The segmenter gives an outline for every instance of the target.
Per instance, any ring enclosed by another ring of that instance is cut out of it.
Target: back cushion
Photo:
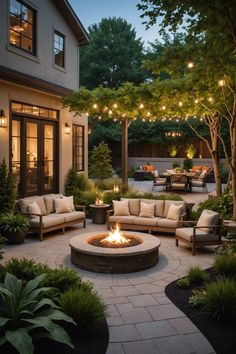
[[[128,200],[129,208],[130,215],[132,215],[139,216],[140,210],[140,199],[130,198],[121,198],[121,201]]]
[[[129,208],[128,200],[121,201],[113,200],[114,216],[128,216],[130,215]]]
[[[202,228],[202,230],[208,233],[212,231],[211,228],[212,225],[217,225],[219,222],[219,214],[216,212],[210,210],[204,209],[206,210],[203,210],[201,215],[198,221],[196,226],[205,226],[208,228]],[[213,232],[216,232],[216,229],[213,229]]]
[[[165,200],[164,203],[165,201],[164,212],[164,217],[166,218],[168,214],[169,209],[171,204],[178,205],[182,205],[183,207],[183,213],[185,212],[186,208],[186,202],[184,201],[177,201]]]
[[[62,198],[62,195],[60,194],[46,194],[48,195],[44,195],[44,199],[47,212],[48,213],[55,213],[55,210],[54,199]]]
[[[155,208],[154,215],[156,217],[163,217],[164,211],[164,200],[147,199],[142,199],[139,201],[150,204],[155,204]]]
[[[47,215],[47,212],[46,207],[44,201],[44,197],[42,196],[33,196],[31,197],[23,198],[19,200],[18,199],[18,204],[21,212],[26,213],[28,213],[28,207],[30,203],[35,202],[37,203],[40,209],[42,215]]]

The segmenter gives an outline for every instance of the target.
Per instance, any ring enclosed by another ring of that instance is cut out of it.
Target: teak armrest
[[[192,224],[196,224],[198,222],[194,220],[195,221],[191,220],[180,220],[179,223],[184,224],[185,223],[186,224],[190,224],[188,223]]]
[[[44,216],[42,214],[32,213],[28,213],[20,212],[20,213],[29,217],[33,215],[33,216],[37,216],[41,218]]]
[[[74,205],[76,211],[78,209],[79,210],[83,210],[84,213],[86,210],[86,206],[84,205]]]

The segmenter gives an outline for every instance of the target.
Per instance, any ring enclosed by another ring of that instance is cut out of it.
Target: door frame
[[[42,180],[39,184],[39,190],[37,194],[40,195],[51,193],[58,193],[59,189],[59,112],[57,109],[57,119],[52,119],[43,117],[39,117],[19,112],[13,112],[11,109],[11,101],[10,106],[9,113],[10,111],[9,128],[9,170],[12,171],[12,120],[17,119],[20,123],[21,134],[20,137],[21,154],[20,180],[20,187],[18,193],[20,197],[25,197],[35,195],[36,193],[27,193],[26,188],[26,184],[22,182],[25,176],[24,172],[26,169],[26,157],[22,159],[24,151],[25,150],[21,148],[24,146],[24,142],[26,138],[26,129],[24,128],[27,121],[32,122],[39,123],[38,128],[39,135],[43,130],[44,125],[49,124],[53,124],[54,128],[54,141],[56,142],[54,152],[54,162],[55,185],[55,189],[53,190],[44,191],[42,187],[43,183]],[[40,141],[40,136],[38,136],[38,152],[43,154],[44,150],[44,141]],[[47,109],[52,109],[50,108],[42,107],[37,105],[39,107]],[[44,168],[41,165],[40,168]],[[23,104],[23,102],[19,102]]]

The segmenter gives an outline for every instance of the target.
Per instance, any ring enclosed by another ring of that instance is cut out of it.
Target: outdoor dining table
[[[193,173],[187,172],[183,172],[185,173],[177,173],[176,174],[181,175],[179,174],[184,175],[188,176],[187,177],[188,191],[191,192],[192,192],[192,186],[191,182],[192,180],[192,176],[193,178],[195,174]],[[158,175],[162,178],[166,178],[167,180],[167,188],[170,189],[170,176],[174,174],[175,174],[175,173],[173,173],[163,172]]]

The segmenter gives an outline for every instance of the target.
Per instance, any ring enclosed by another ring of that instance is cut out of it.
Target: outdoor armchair
[[[171,174],[170,177],[170,190],[185,190],[183,191],[187,192],[188,186],[188,179],[186,175],[187,174]]]
[[[191,180],[191,185],[192,187],[203,188],[204,193],[205,192],[209,192],[208,191],[206,183],[208,174],[206,171],[205,174],[202,173],[198,176],[197,177],[193,176]]]

